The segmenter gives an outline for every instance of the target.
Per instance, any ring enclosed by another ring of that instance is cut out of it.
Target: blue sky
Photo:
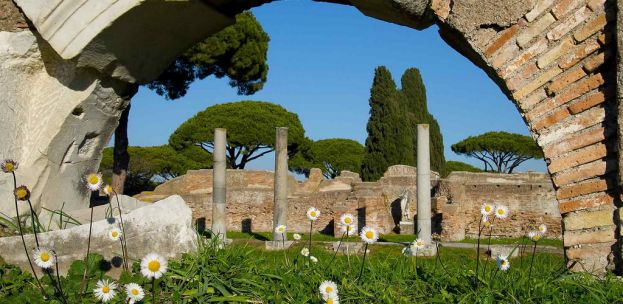
[[[170,102],[143,87],[132,101],[129,131],[130,145],[147,146],[165,144],[170,134],[183,122],[198,112],[214,104],[248,99],[274,102],[299,115],[308,136],[315,140],[327,138],[350,138],[364,143],[367,136],[366,125],[369,115],[369,92],[375,67],[382,65],[388,66],[397,84],[405,68],[416,67],[420,69],[427,91],[429,111],[437,118],[443,132],[446,159],[463,161],[482,167],[478,161],[454,154],[450,149],[451,145],[469,136],[495,130],[501,130],[529,135],[528,129],[514,106],[486,74],[447,45],[439,36],[436,26],[420,31],[366,17],[353,7],[308,1],[285,1],[268,4],[252,10],[255,15],[271,38],[268,56],[269,71],[268,80],[263,90],[251,96],[240,96],[228,85],[227,80],[211,78],[195,82],[186,96]],[[269,154],[249,164],[248,169],[273,169],[273,155]],[[518,171],[545,171],[544,160],[531,160],[520,166]]]

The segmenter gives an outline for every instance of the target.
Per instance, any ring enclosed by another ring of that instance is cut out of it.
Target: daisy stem
[[[19,233],[21,237],[26,256],[30,266],[33,275],[42,293],[46,298],[48,296],[47,295],[36,273],[31,260],[30,255],[27,248],[24,236],[22,229],[20,216],[18,206],[18,202],[17,197],[14,196],[16,214]],[[14,190],[17,186],[15,173],[11,172],[13,177],[14,185]]]
[[[532,270],[534,261],[535,255],[537,244],[537,242],[534,242],[532,254],[530,266],[529,271],[528,281],[530,281],[531,277]]]
[[[326,273],[326,271],[332,263],[336,257],[337,253],[338,253],[342,242],[348,231],[348,227],[347,226],[347,231],[343,233],[343,234],[338,244],[338,246],[332,258],[325,268],[324,270]]]
[[[522,238],[520,245],[520,253],[519,251],[520,259],[520,268],[523,268],[523,254],[525,251],[525,243],[526,237],[524,232],[524,236]]]
[[[58,258],[55,259],[56,275],[58,287],[60,294],[61,298],[65,304],[66,303],[67,303],[62,287],[61,281],[60,278],[59,266],[58,262]],[[56,253],[53,254],[56,256]]]
[[[156,302],[156,293],[155,286],[156,288],[155,282],[155,278],[152,278],[152,303],[155,304]]]
[[[311,255],[312,251],[311,249],[312,239],[313,221],[312,219],[310,222],[309,245],[308,248],[309,249],[308,260],[309,266],[311,266]]]
[[[479,221],[478,228],[477,248],[476,255],[476,269],[475,273],[476,277],[476,286],[478,286],[478,275],[480,259],[479,260],[480,254],[480,245],[482,229],[482,221],[483,217],[481,216]]]
[[[286,265],[289,265],[286,252],[287,250],[285,246],[285,236],[283,232],[282,235],[282,245],[284,254],[284,258]]]
[[[81,294],[83,295],[86,290],[88,286],[88,281],[86,280],[88,269],[88,260],[90,252],[90,247],[92,230],[93,216],[93,208],[91,205],[90,216],[89,233],[88,237],[87,246],[87,250],[85,259],[84,264],[85,264],[85,268],[81,285]]]
[[[442,267],[443,270],[445,271],[446,275],[450,276],[450,275],[443,262],[440,256],[439,252],[439,243],[437,242],[435,242],[437,253],[436,258],[439,262]]]
[[[492,234],[493,224],[495,220],[495,217],[494,217],[491,222],[489,229],[487,252],[490,253],[486,255],[486,259],[483,266],[483,279],[486,275],[486,272],[489,260],[491,257],[491,244]]]
[[[415,269],[416,281],[418,278],[417,264],[418,254],[418,250],[416,250],[415,261]]]
[[[121,227],[122,231],[122,238],[120,238],[122,246],[122,250],[124,265],[125,270],[127,271],[129,270],[128,263],[127,258],[128,260],[127,247],[127,242],[125,241],[127,237],[125,230],[120,203],[118,198],[118,194],[113,190],[115,197],[117,203],[120,220]]]
[[[363,260],[361,268],[360,273],[356,281],[358,281],[361,277],[362,276],[365,264],[365,262],[367,254],[368,243],[366,243],[364,249],[364,253]]]
[[[489,284],[489,287],[491,287],[491,285],[495,282],[495,278],[500,269],[498,268],[496,268],[496,270],[493,274],[491,280]]]
[[[35,219],[36,213],[35,213],[31,203],[30,199],[27,199],[28,202],[31,214],[31,220],[34,236],[37,247],[39,247],[39,243],[37,233],[37,229],[35,225]],[[63,228],[61,227],[60,227],[61,229]]]

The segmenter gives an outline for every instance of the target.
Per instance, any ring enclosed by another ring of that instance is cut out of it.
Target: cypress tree
[[[431,170],[441,173],[445,162],[443,139],[438,122],[433,115],[428,112],[426,94],[426,90],[420,73],[417,68],[409,68],[403,74],[401,80],[401,101],[403,109],[407,114],[408,124],[409,128],[405,132],[409,132],[413,147],[413,158],[417,160],[417,124],[429,124],[430,142]]]
[[[413,144],[410,133],[404,131],[409,129],[408,120],[400,99],[401,95],[388,69],[384,65],[376,68],[369,101],[370,107],[370,117],[367,126],[368,135],[365,145],[365,153],[361,171],[363,181],[373,181],[379,179],[389,166],[397,164],[413,165],[415,161],[413,154]]]

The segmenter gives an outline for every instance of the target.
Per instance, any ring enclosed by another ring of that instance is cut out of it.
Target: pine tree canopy
[[[290,156],[294,154],[305,139],[303,127],[297,114],[289,112],[279,105],[267,102],[257,101],[241,101],[229,103],[219,104],[207,108],[181,124],[169,138],[169,144],[177,150],[182,150],[190,146],[197,146],[210,153],[213,152],[214,129],[219,128],[227,128],[227,141],[226,156],[229,169],[243,169],[247,163],[273,151],[277,127],[288,127],[288,148]]]
[[[539,159],[543,158],[543,152],[532,138],[524,135],[499,131],[501,132],[489,132],[476,136],[471,136],[451,146],[452,151],[458,154],[476,158],[484,162],[485,171],[494,171],[500,173],[512,173],[515,168],[525,161],[532,158]]]

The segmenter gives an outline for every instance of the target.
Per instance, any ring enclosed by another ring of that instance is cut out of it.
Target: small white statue
[[[402,215],[401,221],[406,222],[410,222],[411,220],[411,216],[409,210],[409,193],[407,189],[404,189],[400,196],[401,215]]]

